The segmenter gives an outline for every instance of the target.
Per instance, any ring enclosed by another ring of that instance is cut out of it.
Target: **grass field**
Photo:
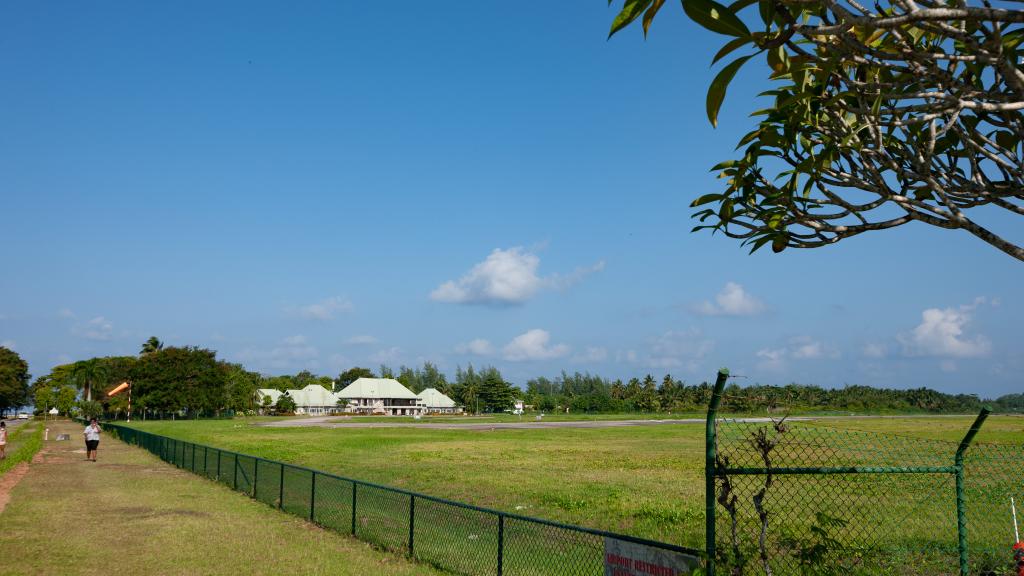
[[[703,547],[703,425],[685,425],[592,429],[483,430],[447,430],[407,428],[366,429],[268,428],[257,426],[263,418],[226,421],[150,422],[133,424],[141,429],[195,442],[302,465],[360,479],[493,508],[661,540],[690,547]],[[917,417],[913,418],[833,419],[812,425],[895,433],[923,438],[959,441],[974,417]],[[995,416],[988,420],[978,442],[1020,443],[1024,435],[1024,418]]]
[[[52,437],[58,432],[71,434],[72,442],[48,442],[42,455],[11,493],[11,502],[0,517],[0,573],[7,575],[57,574],[90,576],[111,574],[210,575],[251,574],[326,574],[359,576],[369,574],[423,575],[441,574],[430,567],[409,562],[401,557],[375,550],[365,543],[324,530],[271,509],[226,488],[170,466],[150,454],[109,439],[101,440],[98,462],[85,462],[80,426],[67,422],[50,423]]]

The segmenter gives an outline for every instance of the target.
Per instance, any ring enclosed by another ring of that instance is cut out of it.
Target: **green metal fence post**
[[[234,456],[233,479],[233,488],[236,492],[238,488],[237,480],[238,476],[238,462],[237,453],[235,453]]]
[[[191,470],[194,474],[195,472],[195,453],[196,445],[193,443],[191,443]]]
[[[960,571],[961,576],[968,576],[968,543],[967,536],[966,503],[964,492],[964,477],[963,462],[965,453],[991,411],[988,407],[983,407],[981,411],[960,444],[955,455],[956,503],[957,514],[958,544]]]
[[[256,500],[257,496],[258,476],[259,460],[257,457],[254,461],[254,472],[252,484],[253,484],[251,497]]]
[[[504,527],[504,514],[498,514],[498,545],[497,568],[497,576],[503,576]]]
[[[284,473],[285,467],[283,463],[280,465],[279,488],[278,508],[283,510],[284,479]]]
[[[221,476],[221,468],[222,450],[217,449],[217,469],[216,478],[219,483]]]
[[[415,513],[415,495],[410,494],[409,515],[409,529],[408,540],[409,556],[414,558],[414,535]]]
[[[707,576],[715,576],[716,536],[716,495],[715,480],[717,472],[717,456],[716,419],[722,393],[730,372],[727,368],[722,368],[718,372],[707,414],[706,425],[705,490],[706,522],[705,526],[706,572]]]
[[[316,489],[316,471],[314,470],[311,474],[311,481],[310,504],[310,513],[309,518],[310,522],[315,523],[315,511]]]
[[[357,483],[352,481],[351,511],[351,532],[353,536],[356,534],[356,519],[357,497]]]

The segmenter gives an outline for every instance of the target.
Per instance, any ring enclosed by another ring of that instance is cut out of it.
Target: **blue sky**
[[[172,345],[201,345],[263,373],[336,373],[353,365],[436,363],[451,375],[458,364],[494,364],[515,383],[567,369],[618,377],[667,372],[691,382],[710,378],[724,364],[751,382],[922,387],[990,395],[1021,391],[1024,266],[966,234],[912,226],[849,240],[827,249],[748,254],[735,241],[690,232],[689,200],[719,186],[708,168],[730,156],[762,89],[755,67],[739,74],[714,130],[704,116],[704,92],[713,74],[707,63],[723,40],[692,25],[675,9],[663,10],[645,43],[636,29],[605,40],[614,9],[597,0],[534,6],[500,2],[265,3],[14,2],[0,8],[0,257],[0,342],[23,354],[37,376],[56,364],[97,355],[133,354],[151,334]],[[1004,231],[1020,231],[1020,223],[994,217]]]

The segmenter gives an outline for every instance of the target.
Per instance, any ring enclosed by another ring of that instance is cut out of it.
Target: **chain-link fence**
[[[610,549],[619,557],[622,546],[642,549],[644,558],[675,556],[676,565],[685,564],[683,570],[651,572],[658,568],[651,562],[646,572],[616,572],[623,574],[680,574],[696,567],[703,552],[670,544],[487,509],[404,490],[343,477],[324,472],[157,435],[108,422],[102,427],[127,443],[137,445],[179,467],[228,486],[266,504],[301,517],[330,530],[351,535],[387,550],[401,553],[456,574],[474,575],[557,576],[604,576]]]
[[[714,557],[707,570],[712,574],[798,574],[989,575],[1016,574],[1012,567],[1013,528],[1009,497],[1024,497],[1024,445],[972,444],[988,413],[984,410],[959,443],[835,429],[814,424],[770,419],[716,419],[714,401],[708,417],[708,554]]]

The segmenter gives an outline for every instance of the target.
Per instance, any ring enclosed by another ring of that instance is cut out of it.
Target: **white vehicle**
[[[17,419],[21,420],[25,420],[29,419],[29,414],[24,412],[23,412],[17,414]]]

